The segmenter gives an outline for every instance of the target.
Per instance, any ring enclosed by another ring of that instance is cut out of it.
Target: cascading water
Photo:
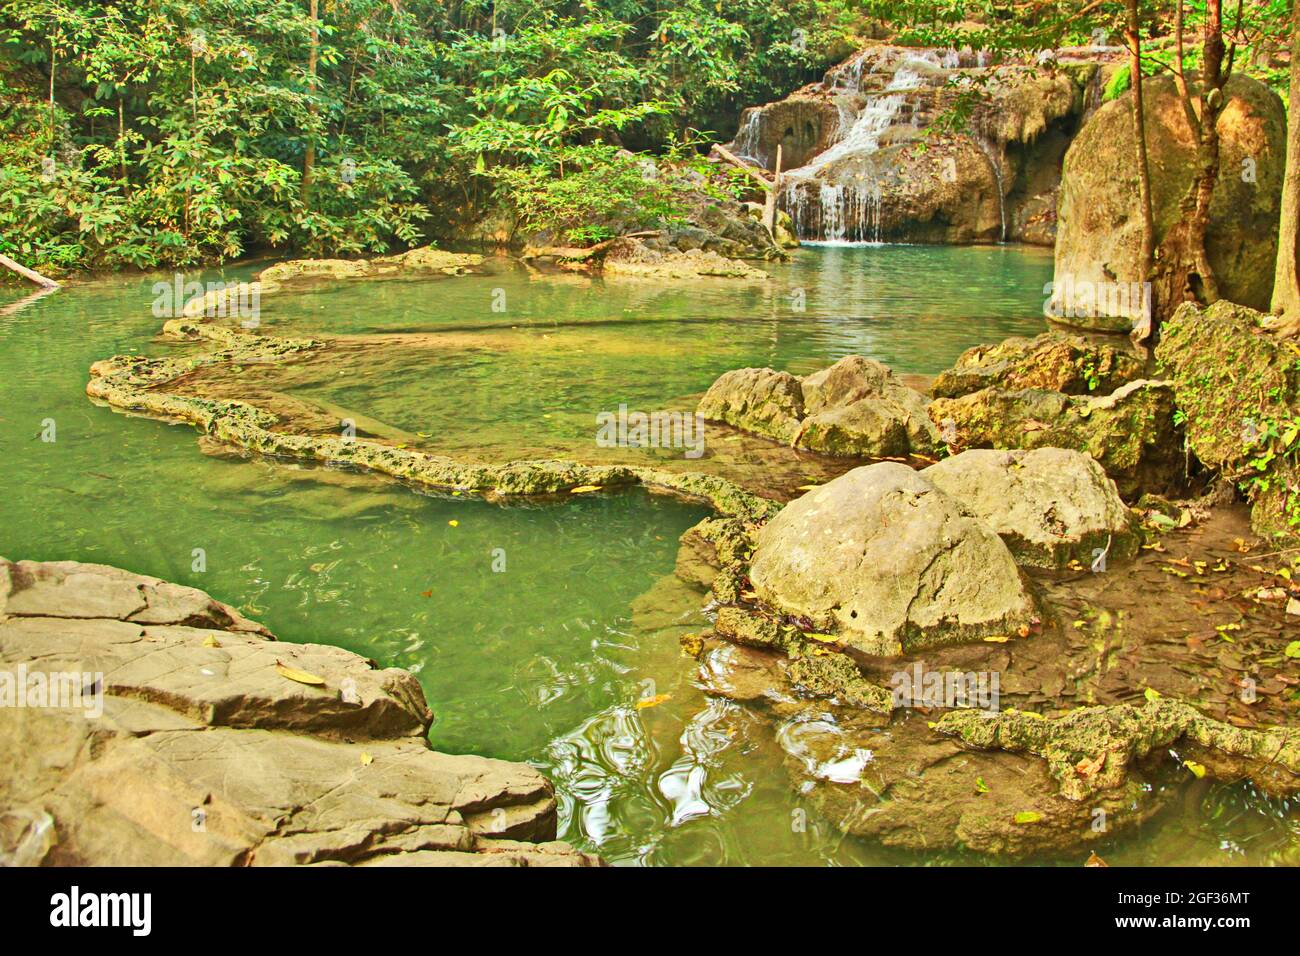
[[[921,74],[907,65],[910,59],[898,67],[889,83],[880,94],[870,97],[849,124],[847,108],[841,103],[841,126],[832,145],[804,166],[786,173],[779,203],[791,216],[800,238],[834,242],[857,241],[880,242],[882,193],[879,182],[863,186],[827,182],[817,177],[829,165],[851,156],[860,157],[879,151],[881,137],[895,122],[908,101],[907,93],[922,86]],[[860,87],[866,57],[859,57],[836,77],[836,84],[846,78],[848,88],[855,90]],[[919,56],[912,58],[937,67],[938,57],[932,59]]]
[[[761,153],[760,138],[762,114],[761,110],[752,108],[745,112],[733,143],[737,155],[742,158],[750,160],[761,166],[765,166],[765,160]]]

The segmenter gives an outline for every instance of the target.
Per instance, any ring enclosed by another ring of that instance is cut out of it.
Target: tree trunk
[[[9,269],[26,279],[46,289],[56,289],[60,287],[59,283],[23,266],[7,256],[0,254],[0,265]]]
[[[1155,233],[1144,109],[1142,68],[1141,63],[1141,40],[1138,9],[1138,0],[1126,0],[1127,18],[1125,35],[1130,55],[1130,76],[1133,93],[1133,108],[1137,156],[1140,210],[1142,217],[1142,241],[1139,263],[1139,281],[1146,282],[1150,280],[1154,259]],[[1148,339],[1152,330],[1152,319],[1149,313],[1138,317],[1134,333],[1138,340]]]
[[[1293,5],[1286,159],[1282,196],[1278,251],[1271,309],[1279,318],[1270,323],[1283,335],[1300,335],[1300,279],[1297,260],[1300,255],[1300,148],[1300,0]]]
[[[308,76],[308,92],[312,99],[308,105],[309,115],[315,118],[317,114],[317,108],[314,99],[316,88],[317,67],[319,40],[318,23],[318,0],[309,0],[311,24],[309,39]],[[301,192],[303,202],[307,203],[309,199],[315,163],[315,129],[308,132],[304,161]]]
[[[1181,52],[1182,2],[1178,6],[1176,25],[1178,52],[1175,76],[1186,115],[1196,141],[1196,172],[1181,205],[1181,217],[1167,233],[1160,245],[1153,285],[1153,299],[1160,318],[1169,317],[1182,302],[1213,303],[1220,298],[1219,286],[1205,251],[1211,201],[1221,171],[1217,119],[1224,103],[1222,67],[1225,49],[1222,32],[1221,0],[1207,0],[1198,117],[1183,77]]]

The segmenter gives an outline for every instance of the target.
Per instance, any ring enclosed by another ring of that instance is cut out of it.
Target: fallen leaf
[[[600,490],[602,486],[596,485],[582,485],[570,489],[570,494],[579,494],[592,492]]]
[[[275,666],[277,671],[284,677],[293,681],[309,685],[320,686],[325,684],[324,679],[316,675],[290,667],[277,660]]]
[[[360,761],[363,766],[372,764],[374,759],[368,752],[362,751],[360,755]]]
[[[825,643],[835,643],[837,640],[836,636],[829,634],[808,632],[805,636],[813,640]]]
[[[655,707],[672,698],[670,694],[658,694],[651,697],[642,699],[637,701],[636,706],[637,710]]]
[[[1042,814],[1032,811],[1023,811],[1015,814],[1014,818],[1014,822],[1018,824],[1031,824],[1040,822],[1042,819]]]
[[[1159,700],[1162,696],[1160,693],[1152,688],[1149,687],[1144,690],[1144,698],[1149,702],[1154,702]]]
[[[977,777],[975,784],[975,788],[976,792],[982,794],[991,792],[989,787],[985,783],[982,777]]]
[[[1289,643],[1285,648],[1284,653],[1287,658],[1296,659],[1300,659],[1300,640]]]
[[[1185,760],[1183,764],[1196,778],[1200,779],[1205,777],[1207,770],[1202,764],[1189,760]]]
[[[1084,864],[1085,867],[1107,867],[1109,866],[1095,851],[1090,853],[1088,860]]]
[[[448,525],[452,527],[457,527],[459,524],[458,520],[454,519],[448,520]]]
[[[218,648],[222,646],[217,639],[211,635],[209,635],[202,641],[202,646],[209,648]]]
[[[1009,637],[1004,635],[998,636],[987,636],[983,639],[984,642],[997,643],[1005,643],[1009,641]]]
[[[431,598],[432,594],[432,589],[431,589],[420,592],[422,598]]]
[[[1101,770],[1105,760],[1105,753],[1095,758],[1082,758],[1075,766],[1076,772],[1085,777],[1094,775]]]

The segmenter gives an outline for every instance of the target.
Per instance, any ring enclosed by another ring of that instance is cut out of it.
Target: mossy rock
[[[939,398],[930,404],[928,413],[949,445],[960,448],[1031,449],[1050,447],[1085,452],[1095,459],[1115,482],[1121,495],[1130,500],[1147,491],[1162,493],[1180,488],[1185,477],[1181,432],[1175,423],[1174,392],[1170,383],[1139,378],[1107,395],[1086,397],[1039,389],[1010,390],[992,387],[957,398]]]
[[[1200,461],[1235,480],[1252,502],[1252,525],[1256,533],[1288,543],[1300,537],[1300,352],[1292,342],[1264,333],[1259,326],[1265,314],[1225,300],[1203,309],[1189,303],[1180,307],[1163,329],[1156,356],[1162,370],[1174,384],[1177,405],[1184,418],[1189,447]]]
[[[1132,352],[1111,344],[1097,343],[1083,336],[1049,332],[1033,338],[1013,337],[995,345],[982,345],[966,350],[952,368],[940,373],[930,388],[935,397],[958,397],[988,387],[1015,389],[1035,388],[1074,394],[1105,394],[1142,377],[1142,362]]]

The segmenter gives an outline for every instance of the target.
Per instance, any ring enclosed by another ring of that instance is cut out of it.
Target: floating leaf
[[[218,648],[222,646],[217,639],[211,635],[209,635],[202,641],[202,646],[209,648]]]
[[[1159,692],[1152,688],[1149,687],[1144,690],[1144,697],[1149,702],[1154,702],[1159,700],[1162,696]]]
[[[982,794],[991,792],[989,787],[985,783],[982,777],[977,777],[975,784],[975,788],[976,792]]]
[[[452,527],[457,527],[459,524],[458,520],[454,519],[448,520],[448,525]]]
[[[1014,822],[1018,824],[1031,824],[1040,822],[1042,819],[1042,815],[1034,811],[1023,811],[1015,814],[1014,818]]]
[[[1200,779],[1205,777],[1207,771],[1204,765],[1190,760],[1185,760],[1183,764],[1196,778]]]
[[[277,671],[285,678],[308,685],[321,686],[325,684],[324,679],[314,674],[290,667],[277,660],[275,666]]]
[[[835,635],[820,633],[816,633],[809,632],[805,636],[813,640],[825,643],[834,643],[838,640]]]
[[[635,707],[639,710],[658,706],[671,698],[671,694],[657,694],[651,697],[638,700]]]
[[[582,485],[570,489],[570,494],[579,494],[592,492],[600,490],[602,486],[596,485]]]
[[[983,640],[984,642],[995,643],[1004,643],[1008,642],[1010,638],[1005,635],[996,635],[994,636],[986,636]]]

